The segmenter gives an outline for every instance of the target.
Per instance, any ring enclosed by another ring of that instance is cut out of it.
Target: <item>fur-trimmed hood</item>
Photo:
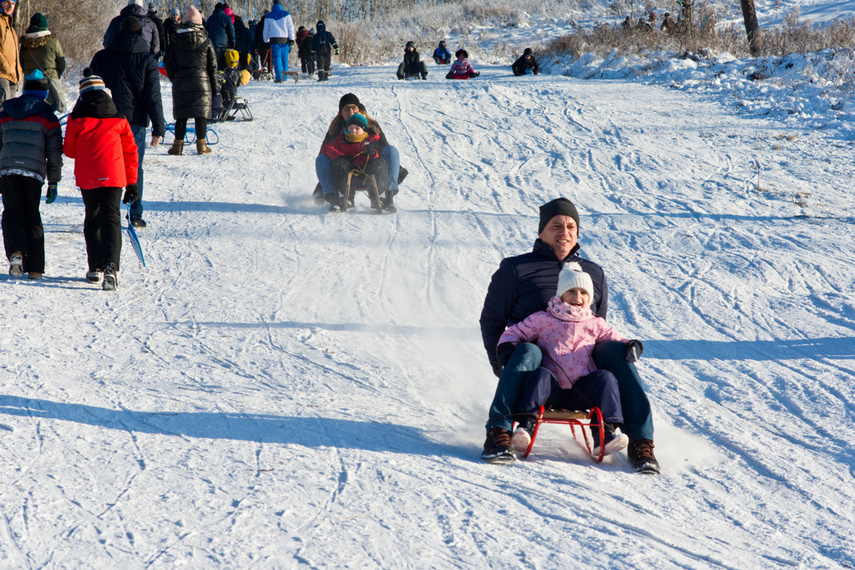
[[[54,33],[47,31],[41,31],[32,33],[24,34],[20,39],[21,48],[29,48],[31,49],[43,47],[47,45],[57,37]]]

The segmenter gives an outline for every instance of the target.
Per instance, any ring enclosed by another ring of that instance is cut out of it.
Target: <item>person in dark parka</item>
[[[217,58],[217,62],[218,68],[225,67],[224,54],[225,50],[233,48],[235,44],[235,32],[234,25],[231,19],[225,12],[225,5],[222,3],[217,3],[213,12],[205,24],[209,39],[214,48]]]
[[[164,56],[164,65],[168,78],[172,81],[173,105],[173,115],[175,119],[175,141],[167,153],[174,155],[182,155],[184,139],[188,119],[192,118],[195,122],[197,154],[207,154],[211,152],[206,140],[207,122],[211,112],[212,98],[217,89],[217,75],[218,71],[215,51],[202,25],[201,13],[191,5],[185,15],[185,23],[176,32]]]
[[[109,46],[112,42],[114,37],[120,33],[121,24],[123,20],[129,16],[133,16],[140,20],[142,27],[142,35],[144,39],[149,47],[149,52],[155,57],[159,57],[162,51],[157,28],[154,22],[147,17],[147,13],[143,6],[143,0],[129,0],[128,5],[120,11],[119,15],[111,20],[103,39],[103,48]]]
[[[248,68],[250,54],[252,50],[252,41],[250,31],[246,24],[240,16],[235,15],[234,25],[235,35],[235,45],[234,49],[239,52],[239,62],[238,69],[242,70]]]
[[[136,228],[147,227],[143,217],[144,174],[143,167],[147,129],[150,123],[152,127],[150,146],[157,147],[165,134],[165,125],[160,86],[160,75],[157,62],[149,53],[147,45],[141,34],[141,23],[136,17],[128,17],[122,23],[121,32],[107,48],[96,53],[89,66],[93,73],[101,77],[112,94],[113,101],[118,110],[129,122],[138,150],[138,198],[130,204],[130,221]]]
[[[512,69],[515,76],[519,76],[527,74],[539,74],[539,66],[532,52],[531,48],[526,48],[522,56],[513,63]]]
[[[339,51],[339,47],[335,38],[326,28],[324,21],[318,21],[316,25],[316,33],[311,44],[311,52],[316,58],[318,77],[318,81],[327,81],[331,73],[331,62],[332,50],[337,55]]]

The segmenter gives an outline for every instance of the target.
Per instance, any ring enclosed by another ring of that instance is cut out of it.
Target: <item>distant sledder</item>
[[[425,63],[420,60],[420,56],[412,40],[406,43],[403,61],[399,66],[396,73],[397,78],[401,80],[420,77],[422,80],[426,80],[428,73]]]
[[[468,58],[468,52],[464,49],[460,49],[455,53],[456,59],[445,79],[468,79],[477,77],[481,74],[475,71]]]
[[[539,73],[539,65],[534,56],[531,48],[525,48],[523,55],[512,64],[512,69],[515,76],[529,75],[533,74],[536,75]]]
[[[434,51],[432,56],[434,60],[437,65],[447,65],[451,64],[452,55],[448,49],[447,49],[445,41],[440,41],[437,48]]]

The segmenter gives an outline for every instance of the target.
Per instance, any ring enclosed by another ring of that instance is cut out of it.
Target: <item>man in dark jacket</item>
[[[212,14],[208,19],[205,26],[210,40],[214,48],[217,58],[217,62],[218,68],[225,68],[225,63],[224,54],[227,49],[232,49],[235,45],[235,30],[234,25],[231,19],[225,12],[225,5],[222,3],[217,3]]]
[[[539,66],[532,52],[531,48],[526,48],[522,56],[513,63],[512,69],[515,76],[519,76],[527,74],[539,74]]]
[[[153,22],[158,33],[159,43],[159,49],[157,54],[153,54],[155,59],[158,60],[162,55],[166,47],[166,43],[164,25],[162,21],[157,14],[157,8],[153,2],[149,6],[147,14],[148,19]]]
[[[264,42],[263,32],[265,24],[265,20],[270,11],[265,9],[262,16],[256,24],[254,32],[254,48],[258,54],[262,66],[267,68],[267,73],[272,73],[272,62],[269,60],[270,46],[269,42]]]
[[[154,57],[158,57],[161,52],[160,40],[155,23],[147,17],[147,13],[143,7],[143,0],[129,0],[128,6],[120,11],[120,15],[112,19],[103,38],[103,47],[108,47],[120,32],[122,21],[129,16],[134,16],[139,20],[142,26],[142,30],[141,34],[147,45],[149,53]]]
[[[480,319],[483,343],[495,374],[500,377],[487,424],[487,437],[482,454],[484,460],[493,463],[508,463],[516,458],[510,441],[514,407],[520,396],[526,373],[540,368],[542,355],[535,345],[528,343],[519,344],[515,350],[497,354],[498,341],[505,328],[521,321],[534,312],[545,310],[549,301],[556,293],[559,273],[565,262],[577,262],[592,279],[594,292],[591,308],[594,314],[605,319],[608,306],[608,288],[602,267],[578,255],[579,216],[574,205],[565,198],[558,198],[540,207],[539,235],[532,252],[503,260],[491,280]],[[630,438],[628,456],[634,468],[642,473],[659,473],[659,466],[653,454],[653,435],[652,412],[635,366],[625,359],[623,342],[606,342],[596,345],[593,356],[597,368],[611,371],[618,380],[624,420],[620,430]]]
[[[151,147],[156,147],[162,141],[165,131],[158,66],[154,58],[150,56],[142,32],[141,22],[132,15],[123,21],[119,34],[107,48],[96,53],[90,64],[93,73],[103,78],[105,85],[109,88],[118,111],[124,115],[130,124],[138,151],[138,183],[139,197],[130,204],[130,221],[134,227],[144,227],[142,198],[144,189],[143,182],[143,161],[146,143],[145,136],[150,120],[152,125]]]

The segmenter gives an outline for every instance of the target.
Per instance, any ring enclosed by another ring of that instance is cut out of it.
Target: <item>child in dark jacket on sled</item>
[[[592,357],[595,344],[602,341],[623,341],[622,336],[591,311],[591,302],[594,297],[594,289],[591,277],[576,263],[568,263],[560,272],[556,295],[550,300],[547,310],[532,314],[523,321],[508,328],[500,338],[497,350],[500,362],[506,361],[520,342],[534,342],[543,352],[543,366],[527,374],[514,415],[520,423],[511,440],[515,450],[522,454],[528,448],[540,406],[573,410],[599,407],[603,416],[605,453],[610,454],[625,448],[628,443],[627,435],[615,433],[615,425],[624,422],[617,381],[611,372],[596,369]],[[625,352],[627,360],[634,362],[643,348],[638,340],[627,341]],[[594,436],[594,455],[600,454],[599,429],[592,429]]]
[[[367,119],[364,115],[356,113],[347,120],[343,131],[335,138],[323,145],[321,153],[332,161],[332,177],[336,188],[330,189],[324,188],[324,199],[331,204],[331,210],[342,209],[348,174],[354,172],[354,184],[364,183],[367,177],[374,175],[378,190],[385,193],[381,204],[376,204],[372,194],[372,208],[392,208],[392,197],[388,191],[388,166],[385,161],[379,154],[380,149],[384,146],[380,134],[370,129]]]

